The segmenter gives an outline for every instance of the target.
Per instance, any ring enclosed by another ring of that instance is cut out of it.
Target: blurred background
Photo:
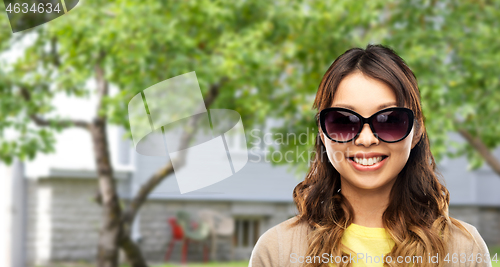
[[[500,1],[324,1],[314,0],[292,1],[187,1],[129,0],[107,1],[83,0],[68,13],[38,27],[13,34],[6,12],[0,19],[0,165],[2,209],[0,224],[1,266],[151,266],[247,266],[253,246],[263,232],[297,214],[292,198],[292,190],[304,177],[317,131],[312,104],[320,81],[330,64],[347,49],[374,44],[390,46],[404,59],[418,79],[426,126],[443,180],[451,194],[450,215],[474,225],[487,243],[492,257],[500,251],[500,67],[500,21]],[[240,113],[247,138],[230,141],[242,158],[248,154],[247,165],[236,174],[214,185],[186,194],[180,194],[169,158],[143,156],[136,152],[130,140],[127,105],[132,97],[155,83],[195,70],[207,108],[233,109]]]

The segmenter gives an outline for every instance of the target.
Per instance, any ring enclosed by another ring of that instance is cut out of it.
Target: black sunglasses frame
[[[380,110],[372,115],[370,117],[366,118],[355,112],[349,109],[336,107],[328,108],[321,110],[319,117],[320,123],[322,130],[329,139],[335,142],[342,143],[346,143],[351,141],[357,138],[360,134],[363,128],[364,124],[368,124],[372,132],[376,138],[384,142],[389,143],[393,143],[398,142],[406,138],[412,130],[414,122],[414,114],[412,110],[407,108],[399,107],[394,107]],[[407,131],[403,137],[397,140],[393,141],[387,141],[380,138],[374,129],[372,124],[372,120],[378,115],[390,111],[395,110],[401,111],[407,113],[409,122]],[[325,125],[325,120],[326,114],[331,111],[342,111],[351,113],[360,119],[361,123],[359,130],[353,138],[349,140],[345,141],[339,141],[334,139],[327,133]]]

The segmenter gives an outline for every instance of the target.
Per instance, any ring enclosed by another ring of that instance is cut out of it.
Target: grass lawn
[[[493,248],[489,248],[490,256],[491,254],[490,259],[493,259],[495,256],[496,253],[496,258],[498,261],[499,262],[492,261],[492,267],[500,267],[500,247],[491,247]]]
[[[248,261],[238,261],[236,262],[215,262],[205,263],[188,263],[187,265],[173,264],[150,264],[151,267],[208,267],[212,266],[223,267],[248,267]],[[490,255],[490,259],[494,259],[496,253],[497,262],[492,261],[492,267],[500,267],[500,247],[490,247],[489,249]],[[94,267],[94,264],[82,263],[63,263],[59,264],[55,264],[50,266],[37,266],[40,267]],[[119,267],[131,267],[128,265],[122,265]]]
[[[238,261],[236,262],[211,262],[204,264],[206,263],[188,263],[187,265],[173,264],[150,264],[151,267],[208,267],[212,266],[229,267],[247,267],[248,265],[248,261]],[[95,266],[95,265],[87,263],[59,263],[61,264],[56,264],[48,266],[37,266],[40,267],[91,267]],[[128,265],[122,265],[119,267],[131,267]]]
[[[199,267],[212,266],[231,267],[248,267],[248,261],[240,261],[236,262],[214,262],[203,264],[205,263],[198,263],[188,264],[187,267]],[[178,267],[182,265],[177,265],[167,264],[165,265],[156,265],[151,267]]]

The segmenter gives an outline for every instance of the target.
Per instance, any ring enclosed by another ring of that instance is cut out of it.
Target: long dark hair
[[[383,82],[390,86],[396,95],[398,106],[410,108],[415,114],[414,138],[419,138],[418,144],[411,150],[407,163],[399,174],[390,193],[390,202],[382,217],[384,226],[396,244],[388,255],[394,260],[397,256],[423,256],[440,254],[439,265],[442,266],[452,223],[467,232],[458,221],[448,216],[449,192],[440,182],[436,173],[436,164],[431,153],[420,102],[420,95],[415,75],[401,58],[390,48],[380,45],[368,45],[366,49],[356,48],[348,50],[336,59],[326,72],[319,86],[313,106],[318,111],[316,117],[319,130],[318,114],[321,110],[330,106],[338,86],[343,78],[356,71]],[[346,251],[352,251],[340,242],[346,228],[352,223],[354,212],[346,198],[339,192],[341,181],[339,173],[327,159],[326,149],[318,134],[310,169],[304,181],[298,184],[293,191],[293,197],[299,213],[294,225],[305,222],[313,229],[309,237],[307,256],[319,256],[325,253],[335,256],[347,255]],[[384,266],[408,266],[411,264],[401,263],[393,263],[384,262]],[[422,264],[413,266],[436,266],[424,260]],[[312,262],[304,266],[320,266],[321,262]],[[349,266],[349,263],[335,263],[339,266]]]

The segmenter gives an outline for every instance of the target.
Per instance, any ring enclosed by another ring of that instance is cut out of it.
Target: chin
[[[364,190],[374,190],[383,188],[391,184],[391,180],[380,179],[380,177],[372,177],[366,176],[364,177],[356,177],[355,180],[349,179],[348,183],[355,188],[361,189]]]
[[[360,189],[367,190],[375,190],[383,187],[385,185],[377,183],[372,184],[368,184],[364,183],[366,184],[358,184],[354,186]]]

